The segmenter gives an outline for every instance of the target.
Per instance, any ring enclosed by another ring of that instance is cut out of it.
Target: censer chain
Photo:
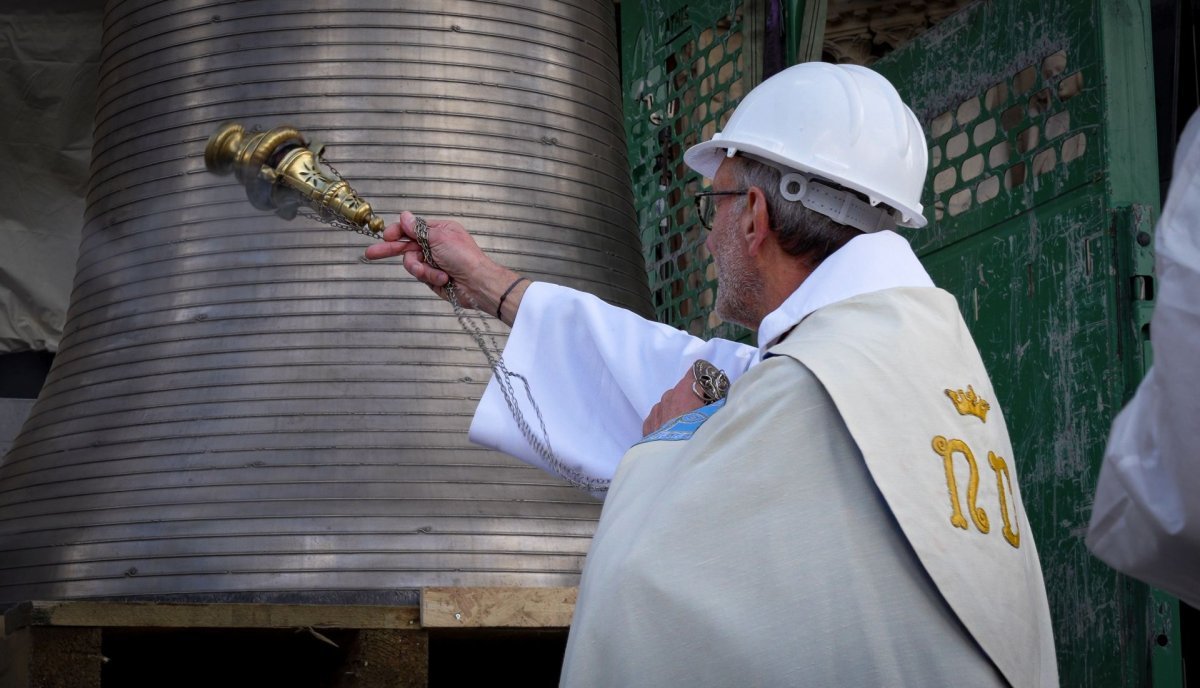
[[[610,481],[590,477],[563,463],[553,451],[542,413],[532,394],[528,379],[521,374],[508,370],[501,354],[502,349],[485,317],[473,317],[469,315],[461,302],[454,282],[450,281],[443,288],[461,326],[474,340],[487,359],[513,418],[525,439],[554,472],[573,485],[593,493],[602,493],[607,491]],[[526,419],[517,401],[513,378],[520,380],[527,398],[535,413],[542,435],[538,437]],[[428,227],[423,217],[415,216],[416,234],[426,263],[435,268],[439,267],[433,256],[428,240]],[[477,304],[471,303],[470,307],[478,311]]]
[[[506,404],[519,430],[529,444],[556,474],[574,486],[598,495],[607,492],[611,481],[588,476],[574,468],[566,465],[553,451],[542,413],[532,394],[530,384],[525,376],[508,369],[501,354],[502,349],[485,316],[471,316],[461,301],[455,283],[451,280],[442,288],[461,327],[474,341],[486,358],[504,398]],[[382,237],[364,227],[352,223],[322,207],[318,207],[313,218],[334,227],[377,239]],[[428,241],[428,225],[422,217],[415,216],[417,239],[427,265],[438,268]],[[542,435],[538,437],[525,416],[517,400],[517,392],[513,382],[514,377],[522,383],[525,395],[534,411]],[[479,310],[476,303],[468,303],[469,308]]]

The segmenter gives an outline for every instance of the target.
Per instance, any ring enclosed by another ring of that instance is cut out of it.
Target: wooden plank
[[[426,628],[543,628],[548,629],[569,627],[577,596],[577,588],[426,588],[421,591],[421,625]]]
[[[419,613],[418,608],[376,605],[312,605],[278,604],[116,602],[66,601],[62,602],[25,602],[10,610],[5,616],[6,633],[12,633],[21,628],[33,626],[175,628],[297,628],[310,627],[372,629],[411,629],[419,627]]]

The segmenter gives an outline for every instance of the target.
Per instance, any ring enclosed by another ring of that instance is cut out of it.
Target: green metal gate
[[[906,232],[936,282],[955,294],[983,355],[1010,426],[1027,508],[1042,560],[1055,626],[1062,686],[1180,685],[1176,604],[1111,571],[1087,552],[1084,542],[1099,467],[1111,420],[1136,387],[1146,364],[1149,311],[1153,300],[1151,229],[1157,211],[1158,181],[1148,3],[1135,0],[1014,0],[976,3],[885,58],[874,67],[892,79],[925,126],[932,157],[924,202],[932,223],[926,230]]]
[[[987,364],[1010,426],[1029,514],[1045,570],[1063,686],[1180,686],[1181,679],[1176,602],[1114,572],[1088,554],[1083,542],[1110,420],[1132,393],[1148,361],[1148,321],[1153,299],[1151,234],[1158,193],[1148,0],[984,0],[951,17],[874,66],[894,82],[921,119],[930,143],[930,169],[924,200],[930,227],[906,233],[939,286],[955,294]],[[748,333],[719,323],[712,314],[716,280],[692,211],[690,194],[701,181],[682,164],[682,150],[720,130],[741,95],[758,82],[763,10],[754,3],[647,0],[622,4],[622,47],[626,124],[637,210],[658,319],[700,335],[747,339]]]

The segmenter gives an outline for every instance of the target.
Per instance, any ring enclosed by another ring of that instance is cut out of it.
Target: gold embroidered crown
[[[986,415],[990,408],[990,403],[976,394],[972,386],[968,385],[967,391],[946,389],[945,394],[950,398],[960,415],[973,415],[986,423]]]

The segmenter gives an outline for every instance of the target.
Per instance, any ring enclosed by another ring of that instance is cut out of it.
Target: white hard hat
[[[871,207],[883,203],[899,212],[898,225],[921,228],[927,224],[920,201],[928,164],[928,153],[921,125],[894,88],[882,75],[861,66],[808,62],[785,69],[751,90],[733,112],[724,130],[714,135],[712,139],[689,148],[683,157],[687,165],[708,178],[714,177],[722,159],[741,153],[784,169],[822,178],[868,196]]]

